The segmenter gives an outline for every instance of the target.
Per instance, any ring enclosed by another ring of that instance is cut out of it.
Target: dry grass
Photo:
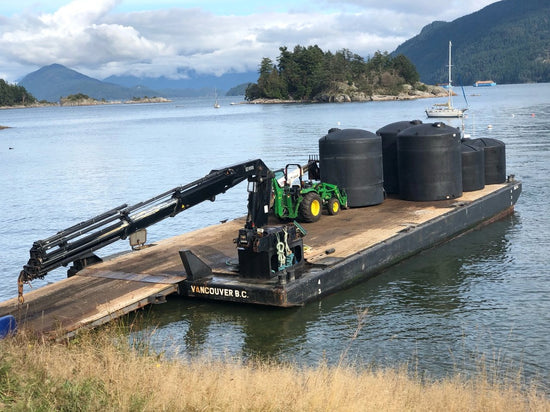
[[[294,411],[550,411],[550,400],[534,388],[521,389],[518,383],[490,383],[484,374],[475,379],[465,380],[458,376],[440,381],[424,382],[408,375],[406,370],[364,370],[344,365],[301,368],[294,365],[263,362],[222,361],[205,358],[182,361],[169,360],[148,351],[147,344],[128,345],[127,335],[106,331],[87,334],[65,344],[43,343],[20,336],[0,341],[0,410],[85,411]]]

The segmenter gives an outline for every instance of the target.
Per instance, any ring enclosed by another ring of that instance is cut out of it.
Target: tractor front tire
[[[299,215],[302,222],[310,223],[318,221],[320,219],[322,212],[322,202],[320,197],[317,193],[313,192],[308,192],[304,197],[299,207]]]
[[[331,198],[328,202],[328,206],[327,204],[328,209],[328,213],[331,215],[335,215],[339,213],[341,208],[340,202],[339,202],[337,198]]]

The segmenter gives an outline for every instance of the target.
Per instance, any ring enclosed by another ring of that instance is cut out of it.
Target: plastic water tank
[[[485,186],[485,157],[483,148],[477,145],[472,144],[470,139],[463,139],[461,143],[462,161],[462,183],[463,191],[473,191],[483,189]]]
[[[462,195],[462,165],[460,142],[460,134],[458,129],[448,126],[441,122],[422,124],[410,127],[399,133],[397,142],[398,156],[398,172],[400,197],[406,200],[421,201],[427,201],[449,199],[458,197]]]
[[[362,129],[331,129],[328,134],[319,140],[319,154],[321,181],[338,185],[346,190],[348,197],[348,206],[355,207],[374,205],[382,203],[384,199],[381,137],[375,134]]]
[[[382,144],[383,170],[383,187],[387,194],[399,194],[398,166],[397,155],[397,135],[405,129],[423,123],[419,120],[414,120],[412,121],[401,121],[392,123],[385,126],[376,131],[376,134],[381,136]]]
[[[506,182],[506,163],[505,144],[499,140],[491,138],[479,138],[471,140],[472,144],[476,145],[484,149],[485,165],[485,184],[498,184]]]

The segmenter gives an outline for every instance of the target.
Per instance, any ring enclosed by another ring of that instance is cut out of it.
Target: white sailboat
[[[449,40],[449,50],[448,73],[448,99],[446,103],[434,104],[431,109],[426,109],[426,113],[427,117],[432,118],[458,118],[463,117],[464,113],[467,109],[461,109],[453,107],[452,102],[452,98],[453,92],[452,87],[451,66],[452,68],[451,59],[451,50],[452,44]]]

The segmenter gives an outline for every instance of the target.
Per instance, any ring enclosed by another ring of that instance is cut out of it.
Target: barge
[[[346,210],[336,216],[323,217],[323,222],[306,224],[307,235],[304,239],[304,268],[295,274],[288,273],[269,279],[240,279],[231,263],[235,256],[235,252],[227,248],[227,241],[243,221],[237,221],[182,236],[180,246],[184,246],[208,265],[212,272],[202,278],[181,280],[178,293],[186,297],[260,304],[285,307],[297,306],[330,294],[373,276],[390,266],[425,249],[430,248],[465,232],[503,217],[512,212],[521,191],[521,182],[511,181],[504,184],[487,186],[481,191],[468,193],[458,199],[426,203],[409,202],[394,198],[386,199],[383,204],[366,208]]]
[[[466,151],[457,130],[440,123],[428,126],[416,122],[394,123],[374,134],[356,130],[333,131],[320,140],[320,160],[312,159],[292,177],[274,173],[259,159],[213,170],[203,178],[133,206],[123,205],[35,243],[30,252],[30,258],[19,277],[20,297],[0,304],[0,316],[16,316],[19,324],[39,334],[51,336],[69,336],[84,327],[93,327],[149,304],[162,302],[170,294],[193,298],[283,307],[300,306],[376,275],[388,267],[413,255],[512,213],[521,192],[521,182],[503,174],[503,145],[495,147],[492,141],[468,142]],[[222,193],[246,179],[249,185],[248,216],[176,236],[150,245],[146,244],[145,227]],[[313,178],[331,181],[345,189],[350,200],[341,205],[332,198],[325,202],[301,177],[306,168]],[[54,268],[69,265],[68,278],[22,295],[24,283],[43,277]],[[94,252],[106,245],[130,237],[132,251],[103,259]],[[411,152],[410,138],[421,134],[422,151],[408,155],[401,152],[397,164],[388,150],[396,150],[392,142],[408,139],[398,147]],[[307,213],[300,213],[300,222],[275,214],[273,203],[278,201],[280,210],[287,214],[290,207],[307,205]],[[346,173],[337,175],[350,164],[363,174],[370,174],[369,184]],[[272,195],[275,184],[284,186],[282,199]],[[410,190],[418,185],[418,177],[433,190]],[[389,165],[393,162],[393,167],[406,172],[392,177]],[[448,146],[441,152],[441,142],[448,142]],[[497,170],[496,179],[491,175],[490,168]],[[326,205],[322,216],[320,205]]]

